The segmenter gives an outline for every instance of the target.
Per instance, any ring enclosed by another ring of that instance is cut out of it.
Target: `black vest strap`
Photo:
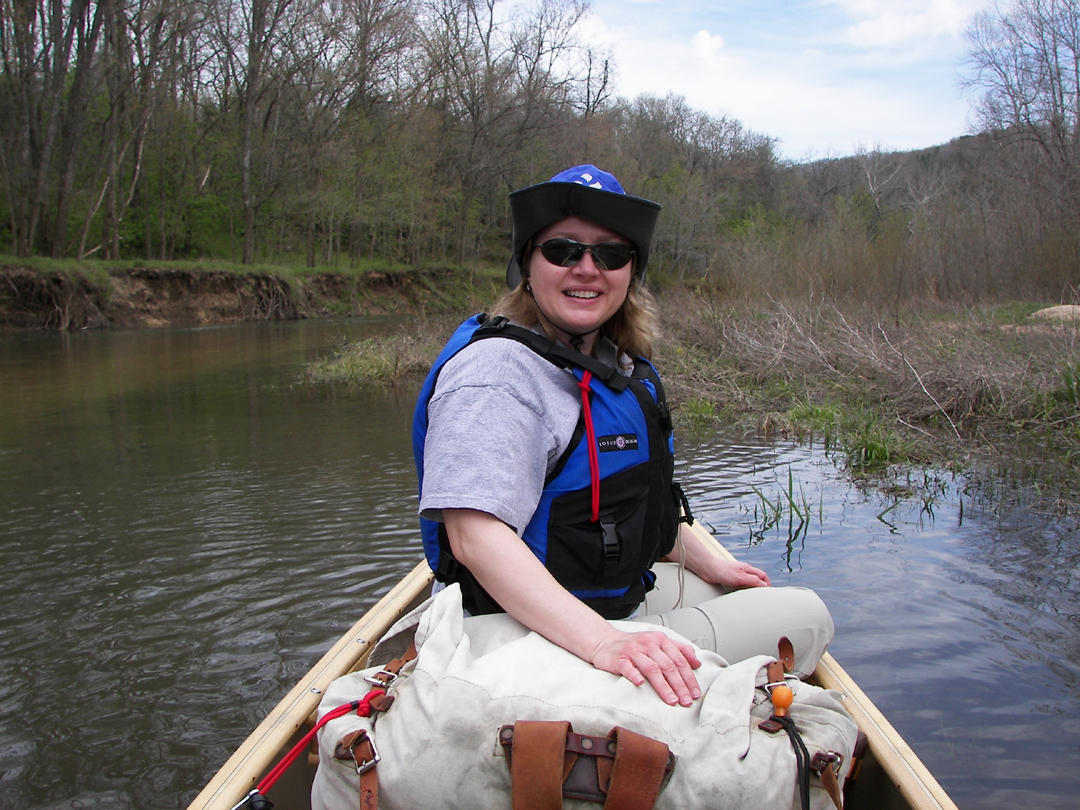
[[[616,392],[624,391],[631,381],[631,377],[621,373],[615,368],[601,362],[595,358],[565,346],[546,336],[513,324],[502,315],[490,319],[475,331],[472,340],[496,336],[508,337],[522,343],[550,362],[561,367],[577,367],[591,372],[593,377],[603,382],[607,387]]]

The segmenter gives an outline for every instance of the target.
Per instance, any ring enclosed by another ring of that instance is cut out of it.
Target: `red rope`
[[[363,699],[339,706],[326,713],[316,724],[266,775],[256,786],[256,790],[261,793],[268,791],[306,748],[312,739],[322,727],[332,720],[354,711],[361,717],[370,717],[371,710],[370,701],[374,697],[385,693],[385,689],[374,688]]]
[[[581,390],[583,415],[585,424],[591,482],[591,490],[592,522],[597,522],[599,518],[600,486],[599,459],[594,426],[592,418],[589,390],[592,375],[590,371],[584,371],[582,378],[578,384]]]

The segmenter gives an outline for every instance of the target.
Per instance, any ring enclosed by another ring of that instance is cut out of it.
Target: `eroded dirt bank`
[[[333,316],[386,314],[431,304],[436,277],[448,271],[429,269],[355,276],[326,273],[290,279],[269,272],[244,274],[212,269],[201,270],[143,267],[84,276],[0,265],[0,326],[62,330],[142,327],[171,325],[184,326],[257,320],[275,320]]]

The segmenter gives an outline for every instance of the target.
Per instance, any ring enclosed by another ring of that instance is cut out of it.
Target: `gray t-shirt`
[[[570,442],[582,407],[577,379],[516,340],[490,337],[466,346],[443,366],[428,406],[429,423],[425,441],[423,482],[419,510],[421,517],[438,521],[444,508],[469,508],[493,514],[521,535],[536,509],[546,477]],[[613,364],[618,353],[614,345],[606,341],[597,349],[598,358]],[[628,358],[621,356],[623,371]]]

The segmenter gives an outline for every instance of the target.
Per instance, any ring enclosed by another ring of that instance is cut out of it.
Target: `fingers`
[[[666,703],[673,705],[690,706],[693,701],[701,696],[701,691],[692,668],[700,664],[691,651],[689,657],[669,638],[656,650],[649,649],[638,655],[634,662],[649,684]]]
[[[620,643],[617,665],[612,671],[622,675],[638,686],[648,683],[661,699],[670,705],[690,706],[702,693],[693,671],[701,662],[697,657],[692,646],[675,641],[659,630],[625,634]]]
[[[745,587],[752,587],[767,586],[771,583],[766,572],[747,563],[743,563],[743,569],[741,573],[743,580],[746,584]]]
[[[738,561],[736,562],[727,562],[717,579],[717,583],[736,589],[755,587],[761,587],[770,585],[770,581],[766,572],[745,562]]]

